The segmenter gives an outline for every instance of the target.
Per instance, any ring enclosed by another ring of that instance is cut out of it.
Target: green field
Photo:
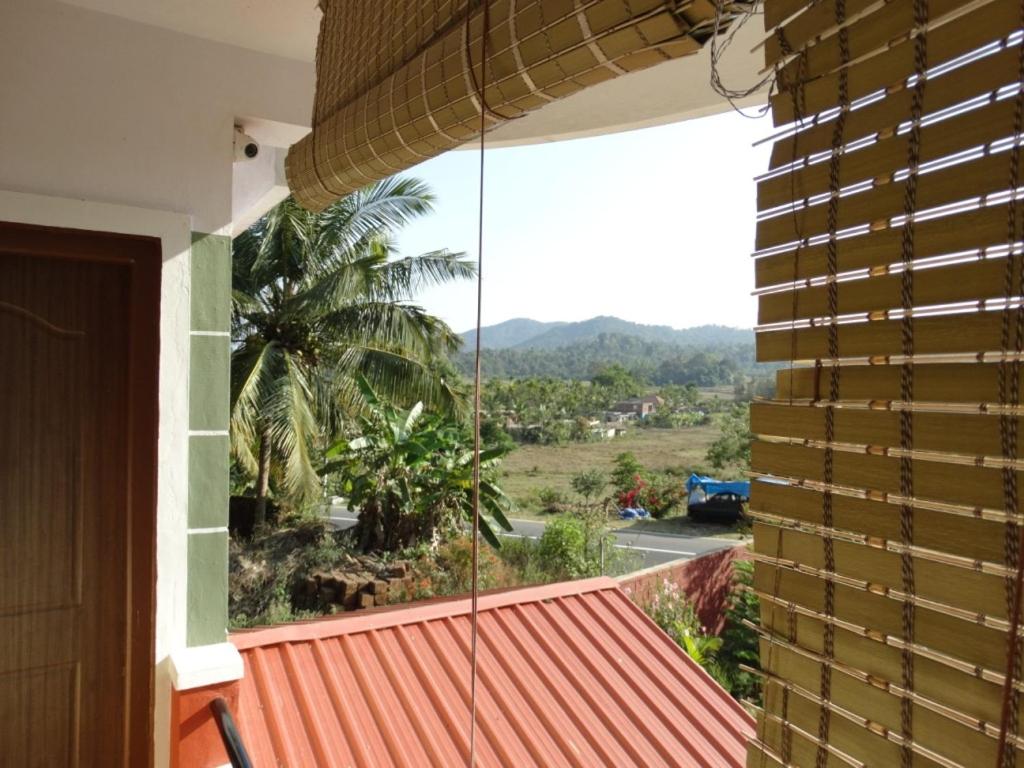
[[[502,462],[502,487],[517,504],[516,516],[534,517],[539,513],[536,492],[543,488],[552,488],[571,498],[573,494],[570,483],[572,475],[595,468],[610,474],[616,455],[631,451],[646,468],[655,471],[672,468],[703,466],[706,449],[719,435],[718,427],[708,426],[674,429],[633,429],[622,437],[590,443],[572,443],[554,446],[527,445],[518,447]]]

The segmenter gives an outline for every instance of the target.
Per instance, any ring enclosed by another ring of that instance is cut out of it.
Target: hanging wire
[[[710,84],[715,93],[724,98],[737,113],[749,118],[759,118],[767,114],[770,107],[769,103],[759,108],[752,114],[746,113],[736,102],[754,95],[767,87],[766,101],[770,102],[771,94],[775,91],[777,82],[777,69],[773,68],[754,84],[747,87],[731,88],[724,83],[721,74],[722,59],[740,29],[753,18],[763,14],[760,1],[734,3],[714,0],[715,13],[710,41],[710,57],[711,63]],[[727,30],[723,33],[725,25]]]
[[[480,100],[478,242],[475,357],[474,362],[474,414],[472,500],[472,551],[470,727],[469,768],[475,768],[476,763],[478,654],[479,547],[481,450],[481,333],[482,326],[484,210],[486,129],[486,116],[489,111],[486,98],[487,76],[487,40],[490,30],[489,0],[483,0],[483,23],[481,36],[480,81],[473,75],[473,85],[477,89]],[[467,13],[466,30],[466,41],[469,72],[473,74],[470,37],[470,21],[473,14]]]

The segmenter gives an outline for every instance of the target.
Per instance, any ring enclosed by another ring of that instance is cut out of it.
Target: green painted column
[[[231,238],[193,232],[191,263],[191,312],[189,398],[189,451],[187,640],[189,647],[224,642],[227,624],[228,565],[229,439]]]

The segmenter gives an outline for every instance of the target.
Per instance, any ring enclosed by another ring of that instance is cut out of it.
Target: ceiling
[[[700,53],[597,85],[498,128],[489,137],[492,146],[512,146],[627,130],[702,116],[728,109],[728,104],[710,88],[710,46],[706,46]],[[314,61],[320,16],[316,0],[58,0],[65,3],[204,38],[291,59],[309,62]],[[756,18],[740,29],[723,63],[721,75],[729,87],[747,86],[757,80],[761,51],[753,51],[764,34]],[[767,101],[765,93],[740,102],[745,105]]]
[[[314,60],[320,16],[316,0],[60,0],[66,3],[195,36],[291,59],[309,62]]]

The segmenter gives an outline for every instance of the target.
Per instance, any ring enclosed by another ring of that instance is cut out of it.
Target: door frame
[[[160,238],[4,222],[0,221],[0,258],[8,254],[119,264],[129,267],[129,339],[127,379],[128,405],[128,448],[129,464],[127,474],[128,524],[125,580],[128,623],[125,705],[125,756],[129,766],[152,766],[154,758],[154,684],[156,609],[156,544],[159,399],[160,311],[162,246]]]

